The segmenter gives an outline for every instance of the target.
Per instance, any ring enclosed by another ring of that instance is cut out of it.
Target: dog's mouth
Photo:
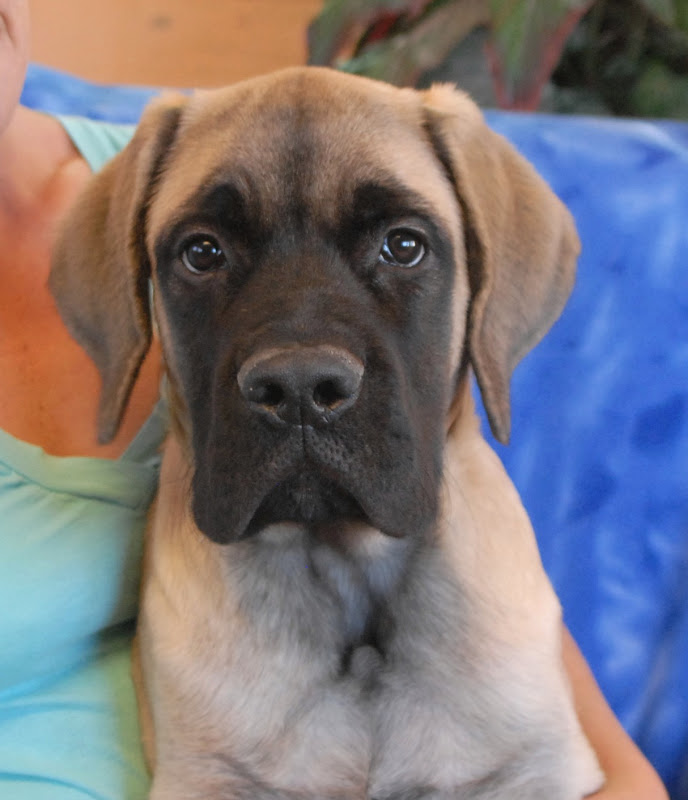
[[[249,522],[242,537],[249,538],[268,526],[279,523],[298,523],[310,528],[316,528],[334,523],[364,521],[369,522],[360,504],[352,494],[343,487],[324,477],[310,472],[299,472],[275,485],[262,500]]]
[[[238,444],[231,448],[232,457],[227,457],[227,448],[214,446],[223,436],[210,436],[212,446],[200,448],[204,458],[198,458],[193,480],[193,514],[198,529],[217,544],[225,544],[251,538],[265,529],[282,523],[301,526],[314,535],[331,535],[334,528],[348,529],[349,525],[370,527],[394,538],[421,535],[434,521],[437,509],[437,470],[434,461],[427,464],[419,456],[410,441],[383,435],[376,449],[355,429],[348,438],[318,431],[295,431],[268,441],[269,449],[265,450],[253,442],[249,444],[237,436]],[[236,452],[245,453],[245,462],[241,470],[236,465]]]

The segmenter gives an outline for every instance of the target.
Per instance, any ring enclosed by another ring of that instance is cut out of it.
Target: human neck
[[[19,106],[5,129],[0,136],[0,240],[12,233],[36,226],[44,227],[46,222],[59,211],[58,177],[63,166],[78,156],[76,149],[57,120],[41,113]]]

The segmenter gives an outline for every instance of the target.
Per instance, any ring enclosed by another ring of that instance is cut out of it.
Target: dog
[[[418,91],[306,66],[186,97],[163,97],[147,108],[132,142],[93,179],[67,220],[57,243],[50,284],[68,328],[95,361],[103,380],[97,428],[101,442],[113,438],[154,329],[163,349],[171,420],[147,540],[136,658],[144,743],[153,774],[152,799],[182,800],[576,800],[600,788],[603,775],[577,721],[561,658],[561,609],[542,568],[530,522],[498,458],[481,434],[470,385],[475,375],[492,430],[502,443],[510,438],[509,386],[512,370],[558,317],[572,287],[579,244],[570,214],[527,162],[487,126],[472,100],[448,84]]]

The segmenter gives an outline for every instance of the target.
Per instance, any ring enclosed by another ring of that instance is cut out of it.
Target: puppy
[[[555,321],[571,289],[579,243],[569,214],[533,170],[503,139],[490,131],[470,99],[446,85],[418,93],[319,68],[288,70],[216,91],[159,100],[148,109],[131,144],[94,179],[68,220],[56,249],[51,285],[67,324],[98,366],[104,382],[97,429],[102,442],[113,438],[150,339],[153,319],[164,351],[171,422],[147,543],[138,642],[143,728],[156,800],[577,800],[601,786],[600,770],[577,722],[562,665],[560,608],[540,562],[531,526],[508,476],[480,433],[469,382],[474,372],[494,435],[503,442],[509,437],[509,382],[513,367]]]

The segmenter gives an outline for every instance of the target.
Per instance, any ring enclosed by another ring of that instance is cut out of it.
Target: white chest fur
[[[275,526],[247,542],[220,547],[201,536],[190,518],[179,478],[188,472],[175,442],[167,443],[158,508],[150,532],[140,634],[142,655],[156,732],[156,774],[153,797],[172,797],[333,798],[455,797],[459,785],[466,800],[554,798],[576,800],[599,784],[599,770],[575,719],[560,662],[560,618],[558,604],[541,567],[529,522],[498,460],[469,427],[447,450],[445,514],[433,539],[420,543],[391,539],[365,528],[335,531],[317,541],[298,526]],[[488,494],[475,491],[475,481],[493,487]],[[404,794],[412,788],[429,794]]]

